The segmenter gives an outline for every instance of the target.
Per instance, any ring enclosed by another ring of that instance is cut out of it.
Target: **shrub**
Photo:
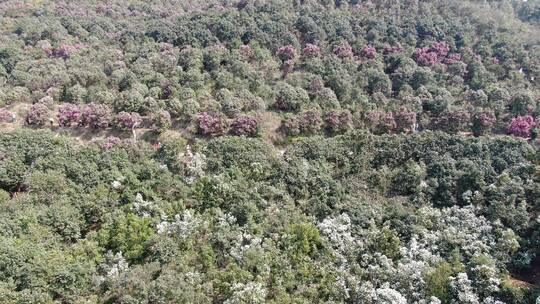
[[[251,136],[256,136],[259,131],[259,122],[257,118],[251,116],[245,115],[241,115],[235,118],[234,118],[231,124],[231,129],[232,133],[236,135]]]
[[[61,106],[60,106],[58,110],[57,115],[58,124],[63,127],[68,127],[72,125],[73,124],[78,124],[80,123],[81,115],[81,110],[79,106],[74,104],[65,104]]]
[[[319,132],[322,128],[323,122],[320,111],[315,109],[311,109],[303,112],[295,116],[290,116],[283,119],[280,127],[281,131],[287,135],[293,136],[301,134],[307,135],[311,134],[315,134]]]
[[[401,44],[399,43],[398,43],[394,45],[385,45],[383,50],[384,54],[389,54],[400,53],[404,50]]]
[[[111,121],[111,115],[112,117],[111,111],[109,107],[105,105],[90,103],[83,108],[81,115],[80,125],[96,129],[103,128],[107,128]]]
[[[519,115],[530,115],[534,111],[536,107],[536,103],[531,93],[527,91],[521,91],[516,94],[512,99],[510,105],[511,110],[514,114]]]
[[[211,137],[222,135],[227,132],[228,124],[226,119],[223,115],[216,113],[204,112],[199,114],[197,118],[197,125],[199,134],[207,136],[213,136]]]
[[[141,116],[137,113],[133,113],[121,112],[117,114],[115,121],[118,128],[131,130],[137,127],[141,124],[142,120]]]
[[[42,126],[46,124],[49,119],[49,110],[44,104],[38,103],[33,105],[32,105],[26,115],[25,119],[25,123],[28,125],[35,125]]]
[[[529,115],[524,116],[520,116],[513,118],[509,124],[508,123],[507,130],[508,134],[525,138],[529,138],[531,134],[531,131],[535,125],[535,121],[533,117]]]
[[[246,45],[241,45],[240,48],[240,52],[244,57],[251,58],[253,55],[253,51],[251,47],[252,46]]]

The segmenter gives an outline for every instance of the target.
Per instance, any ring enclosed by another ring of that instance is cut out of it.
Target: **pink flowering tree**
[[[283,61],[291,60],[295,58],[296,56],[296,49],[291,45],[287,45],[279,47],[276,53],[279,58]]]
[[[203,112],[197,116],[197,123],[198,133],[202,135],[209,136],[213,137],[222,135],[226,133],[228,128],[228,123],[225,117],[218,113]]]
[[[531,131],[535,125],[535,121],[533,117],[529,115],[524,116],[520,116],[513,118],[507,126],[507,132],[512,135],[525,138],[529,138],[531,135]]]
[[[81,112],[81,116],[80,125],[95,129],[107,128],[111,122],[112,114],[110,108],[105,105],[93,103],[89,103],[83,108]]]
[[[307,43],[302,52],[304,57],[309,58],[317,57],[320,56],[321,52],[319,46],[318,46],[314,44]]]
[[[70,103],[62,105],[61,105],[58,110],[57,115],[58,124],[63,127],[69,127],[74,124],[78,124],[80,123],[81,115],[81,110],[79,106],[74,104],[68,104]]]
[[[399,132],[412,132],[414,129],[414,124],[415,126],[417,120],[415,112],[405,107],[400,107],[398,110],[393,113],[396,125],[396,130]]]
[[[462,110],[457,110],[453,111],[446,111],[440,114],[438,117],[434,118],[432,122],[435,129],[439,129],[448,133],[454,134],[468,129],[471,118],[469,112]]]
[[[381,111],[375,111],[368,113],[367,118],[368,123],[372,132],[377,134],[392,133],[396,130],[396,122],[393,113],[391,112],[386,113]]]
[[[349,110],[333,110],[326,114],[325,118],[326,128],[330,134],[337,134],[344,133],[352,128],[352,115]]]
[[[445,58],[450,50],[450,46],[445,42],[435,42],[431,47],[427,47],[417,48],[414,52],[414,57],[417,63],[424,66],[431,66]]]
[[[235,118],[234,118],[231,124],[231,132],[236,135],[243,136],[256,136],[259,132],[259,123],[258,119],[252,116],[246,115],[241,115]]]
[[[10,123],[14,122],[15,118],[15,116],[13,112],[7,110],[2,108],[1,110],[0,108],[0,123]]]
[[[388,45],[390,44],[385,45],[383,51],[384,54],[392,54],[399,53],[403,52],[404,49],[400,43],[398,43],[394,45]]]
[[[139,126],[142,122],[142,120],[141,116],[137,113],[120,112],[116,116],[115,123],[116,121],[116,126],[121,129],[133,130],[134,129]]]
[[[496,118],[494,114],[490,111],[479,111],[474,114],[472,118],[472,130],[474,135],[477,136],[483,135],[489,133],[496,121]]]
[[[119,145],[121,142],[121,141],[118,137],[112,136],[108,136],[101,145],[102,148],[107,150]]]
[[[352,48],[350,45],[347,41],[345,41],[340,44],[334,47],[333,52],[336,55],[341,58],[350,58],[354,56]]]
[[[376,48],[369,44],[363,47],[361,51],[361,55],[365,58],[370,59],[372,59],[376,57],[377,53]]]
[[[26,115],[25,119],[25,123],[28,125],[32,125],[43,126],[46,124],[50,117],[49,109],[43,104],[39,103],[32,105]]]
[[[247,45],[241,45],[240,48],[240,52],[243,56],[247,58],[251,58],[253,56],[253,52],[251,46]]]

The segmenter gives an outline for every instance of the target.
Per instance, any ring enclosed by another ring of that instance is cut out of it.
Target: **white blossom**
[[[253,304],[264,303],[267,292],[263,285],[261,283],[253,282],[246,283],[234,283],[232,287],[233,295],[223,303],[225,304],[235,304],[246,303]]]

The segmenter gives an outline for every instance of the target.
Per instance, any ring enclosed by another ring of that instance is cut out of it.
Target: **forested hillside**
[[[477,1],[437,0],[304,0],[204,0],[100,1],[4,0],[0,6],[0,303],[372,303],[403,304],[469,303],[473,304],[540,303],[540,36],[540,1],[499,0]]]

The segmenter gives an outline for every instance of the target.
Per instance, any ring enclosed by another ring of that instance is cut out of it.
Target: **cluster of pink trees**
[[[62,58],[66,58],[68,57],[75,52],[82,49],[86,48],[86,45],[79,43],[75,43],[77,44],[62,44],[56,48],[46,47],[43,49],[48,56],[50,56]]]
[[[199,134],[206,136],[214,137],[223,135],[229,132],[235,135],[244,136],[256,136],[259,132],[259,121],[256,117],[248,115],[240,115],[229,121],[222,113],[204,112],[198,115],[196,121],[197,130]]]
[[[248,136],[256,136],[259,132],[259,123],[258,119],[252,116],[246,115],[241,115],[235,118],[234,118],[231,124],[231,130],[233,134],[243,136],[241,135]]]
[[[366,117],[371,129],[374,133],[395,133],[393,132],[407,133],[412,132],[416,123],[416,112],[411,110],[406,107],[401,107],[396,110],[392,112],[375,111],[368,113],[367,117]]]

